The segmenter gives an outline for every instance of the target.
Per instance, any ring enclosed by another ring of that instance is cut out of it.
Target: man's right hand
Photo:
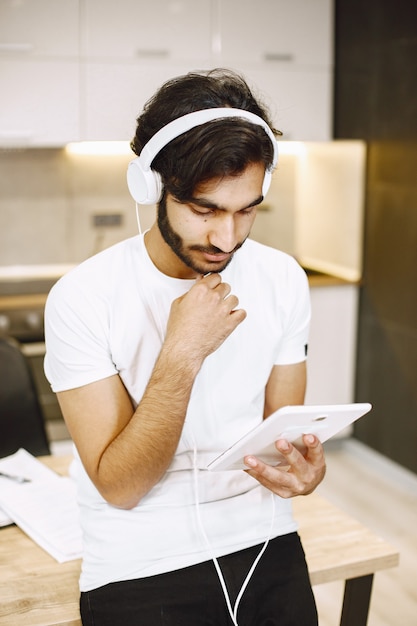
[[[219,274],[215,273],[204,276],[198,279],[188,293],[173,301],[167,327],[166,344],[173,346],[201,364],[208,355],[215,351],[245,318],[247,313],[242,309],[236,309],[239,303],[237,296],[231,293],[231,288],[229,284],[223,282]]]

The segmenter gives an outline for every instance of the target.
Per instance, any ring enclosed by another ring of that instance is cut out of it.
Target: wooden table
[[[313,585],[339,580],[345,580],[345,591],[340,626],[366,626],[374,572],[398,565],[399,555],[396,550],[356,521],[318,495],[312,495],[294,499],[294,512],[300,526],[300,532]],[[80,560],[59,564],[14,525],[0,530],[0,626],[80,626],[78,581],[80,568]],[[44,463],[59,473],[66,475],[70,457],[42,457]]]

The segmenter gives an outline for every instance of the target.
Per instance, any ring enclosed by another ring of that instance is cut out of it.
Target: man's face
[[[256,207],[262,200],[262,186],[264,175],[264,164],[256,163],[248,166],[241,175],[212,180],[199,186],[195,191],[193,198],[187,203],[181,203],[168,193],[158,208],[158,227],[163,239],[171,251],[170,267],[166,273],[180,277],[192,277],[198,274],[223,271],[232,259],[234,253],[244,242],[249,234],[256,215]]]

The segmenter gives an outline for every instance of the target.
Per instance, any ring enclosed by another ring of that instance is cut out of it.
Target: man
[[[246,457],[247,471],[206,471],[208,462],[281,406],[303,403],[306,379],[305,360],[310,312],[307,279],[292,257],[247,239],[277,159],[276,141],[265,109],[256,101],[243,79],[228,71],[191,73],[167,82],[147,104],[138,121],[132,148],[138,156],[128,170],[129,188],[138,203],[158,202],[157,221],[146,234],[125,241],[89,259],[59,281],[49,296],[46,312],[46,372],[58,398],[76,449],[74,475],[78,485],[84,552],[81,580],[81,614],[84,625],[250,625],[311,626],[318,621],[302,549],[291,512],[290,497],[311,492],[325,475],[323,448],[314,436],[305,436],[305,456],[283,439],[275,444],[287,459],[289,471],[267,465],[252,456]]]

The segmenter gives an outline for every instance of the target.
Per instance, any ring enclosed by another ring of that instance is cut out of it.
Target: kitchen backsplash
[[[125,173],[129,156],[97,157],[71,156],[63,149],[29,149],[20,151],[1,151],[0,159],[0,265],[19,264],[70,263],[81,261],[99,250],[135,233],[136,223],[133,204],[128,193],[125,182]],[[109,229],[98,229],[93,227],[93,214],[116,213],[123,214],[122,226]]]
[[[79,262],[98,251],[118,241],[138,233],[134,202],[129,195],[126,184],[126,174],[127,164],[133,155],[70,155],[63,149],[28,149],[23,151],[0,151],[0,265],[60,263]],[[283,155],[280,164],[280,171],[274,182],[275,195],[279,196],[279,211],[271,211],[269,200],[259,218],[256,230],[257,236],[262,238],[263,230],[269,243],[292,252],[294,244],[293,221],[294,209],[294,155]],[[122,214],[122,225],[113,227],[94,227],[93,215],[110,214]],[[139,207],[142,230],[150,226],[154,219],[155,207]]]
[[[77,263],[124,238],[135,235],[138,231],[134,202],[129,195],[126,184],[126,166],[133,155],[74,155],[63,149],[0,150],[0,266],[40,264]],[[298,242],[305,240],[306,229],[299,226],[308,218],[309,248],[317,249],[326,260],[327,251],[323,247],[323,224],[331,223],[336,233],[326,232],[330,242],[329,254],[340,253],[341,263],[360,264],[360,254],[351,254],[352,246],[361,248],[362,232],[362,184],[357,158],[353,164],[351,157],[334,159],[334,143],[318,144],[322,149],[310,149],[313,144],[289,144],[281,144],[280,159],[269,193],[259,213],[251,235],[255,239],[299,257],[304,256]],[[99,227],[94,225],[94,215],[122,214],[121,226]],[[151,226],[155,216],[155,207],[139,207],[142,231]],[[309,171],[320,172],[320,195],[316,201]],[[344,228],[339,233],[334,221],[338,214]],[[354,273],[360,273],[360,267],[354,267]],[[343,142],[357,145],[361,142]],[[340,156],[340,144],[336,150]],[[328,193],[329,202],[324,201]]]

